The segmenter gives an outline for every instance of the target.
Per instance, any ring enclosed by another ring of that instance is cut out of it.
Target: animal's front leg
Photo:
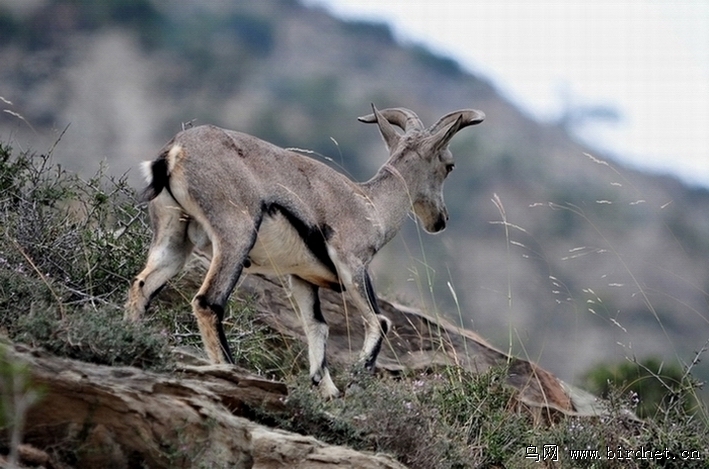
[[[381,349],[385,336],[391,327],[391,321],[381,314],[371,280],[370,276],[366,268],[362,267],[359,271],[355,272],[352,278],[351,297],[364,317],[365,323],[365,337],[361,353],[359,357],[358,364],[373,372],[377,357]]]
[[[304,281],[297,277],[291,276],[290,280],[291,294],[297,305],[308,343],[310,371],[310,377],[313,384],[318,386],[323,397],[327,399],[338,397],[340,393],[332,380],[327,366],[326,353],[326,344],[328,336],[328,326],[322,314],[318,292],[318,287]]]

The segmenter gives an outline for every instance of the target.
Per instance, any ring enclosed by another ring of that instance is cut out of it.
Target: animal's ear
[[[459,115],[455,121],[448,125],[443,127],[435,133],[429,136],[427,139],[431,149],[435,153],[447,147],[452,138],[463,126],[463,116]]]
[[[358,118],[361,122],[370,123],[376,122],[387,147],[391,151],[398,143],[400,139],[400,136],[392,125],[377,109],[373,103],[372,106],[374,120],[372,119],[372,115]]]

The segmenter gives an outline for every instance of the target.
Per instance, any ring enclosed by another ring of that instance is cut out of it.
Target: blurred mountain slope
[[[141,183],[135,166],[155,153],[182,125],[211,123],[248,132],[283,146],[301,148],[361,181],[371,176],[387,155],[375,127],[359,124],[355,117],[368,113],[372,102],[380,108],[400,105],[415,110],[427,125],[450,110],[471,107],[485,111],[486,122],[460,133],[451,146],[458,161],[444,191],[452,215],[449,229],[438,237],[423,236],[413,222],[378,257],[373,268],[379,292],[418,304],[471,327],[500,347],[525,355],[570,382],[596,362],[650,355],[688,362],[709,337],[709,192],[684,186],[672,178],[633,171],[577,143],[560,127],[535,122],[499,95],[491,83],[462,69],[454,60],[438,56],[416,44],[398,44],[386,24],[341,21],[320,10],[307,8],[292,0],[263,0],[259,2],[224,2],[125,0],[0,0],[0,94],[5,100],[0,118],[0,137],[40,151],[54,146],[54,157],[68,168],[91,173],[104,160],[115,174],[128,171],[137,188]],[[708,379],[709,367],[694,369]]]

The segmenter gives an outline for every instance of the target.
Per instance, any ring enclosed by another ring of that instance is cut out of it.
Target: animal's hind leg
[[[169,196],[162,194],[151,203],[150,213],[154,231],[153,238],[145,267],[134,279],[128,293],[128,298],[125,309],[124,319],[135,321],[139,319],[145,311],[151,299],[155,296],[168,280],[180,272],[193,248],[186,234],[188,222],[182,216],[182,212],[176,205]]]
[[[303,326],[307,337],[311,380],[314,385],[318,385],[321,393],[326,398],[333,398],[339,396],[339,391],[332,381],[327,365],[326,354],[326,345],[328,334],[328,326],[322,314],[318,292],[318,287],[302,280],[298,277],[290,276],[290,284],[291,294],[297,305]]]
[[[212,363],[235,363],[228,344],[222,322],[227,301],[235,286],[241,274],[244,262],[256,239],[256,224],[250,221],[238,225],[234,223],[230,228],[228,236],[219,235],[213,242],[213,254],[211,263],[203,284],[192,302],[193,312],[197,320],[205,349]]]

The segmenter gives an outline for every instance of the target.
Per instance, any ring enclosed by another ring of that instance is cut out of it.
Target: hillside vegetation
[[[643,376],[643,364],[653,364],[651,375],[666,370],[681,378],[689,368],[698,380],[709,380],[709,364],[693,362],[709,337],[709,191],[686,187],[669,177],[640,173],[575,142],[560,126],[535,122],[499,95],[491,83],[416,44],[400,44],[385,24],[341,21],[291,0],[240,2],[86,0],[0,1],[0,138],[18,148],[51,149],[53,161],[85,178],[67,186],[62,172],[56,172],[56,184],[32,199],[40,209],[18,233],[7,238],[3,253],[8,284],[43,298],[22,309],[47,309],[63,319],[67,303],[101,309],[69,320],[59,329],[54,323],[26,324],[34,317],[9,308],[12,327],[44,327],[46,339],[72,339],[42,346],[76,357],[87,351],[74,334],[103,337],[91,327],[118,316],[118,297],[139,267],[149,234],[131,191],[142,183],[135,165],[151,157],[183,125],[211,123],[248,132],[283,146],[301,148],[359,180],[367,179],[384,160],[385,150],[375,129],[356,122],[373,101],[378,107],[403,106],[415,110],[427,124],[450,110],[471,107],[483,110],[488,117],[482,125],[461,134],[452,144],[457,166],[444,188],[452,221],[442,236],[424,237],[413,222],[376,258],[373,271],[378,292],[421,306],[434,315],[441,311],[456,311],[451,320],[476,330],[500,347],[537,362],[565,380],[602,389],[603,371],[629,363],[636,376]],[[102,229],[43,232],[57,194],[75,218],[62,221]],[[148,347],[142,359],[160,364],[164,351],[154,342],[162,337],[125,328],[131,336],[112,346]],[[98,195],[94,172],[101,164],[122,182]],[[22,168],[8,162],[2,181]],[[3,293],[4,306],[15,305],[20,297]],[[7,213],[28,209],[17,199]],[[105,361],[117,360],[132,355],[111,353]],[[17,283],[17,268],[28,280]]]
[[[170,405],[196,385],[192,375],[186,375],[179,356],[194,354],[199,342],[195,321],[186,311],[187,296],[197,288],[192,271],[170,284],[142,325],[122,323],[124,291],[133,272],[140,266],[149,238],[146,217],[126,181],[99,174],[85,180],[52,164],[51,155],[15,154],[6,144],[0,144],[0,327],[3,337],[0,349],[0,462],[10,464],[20,441],[28,443],[20,453],[33,455],[45,467],[68,468],[97,467],[98,461],[112,461],[111,467],[222,467],[219,451],[205,453],[207,446],[189,435],[196,423],[191,420],[175,430],[162,426],[159,452],[126,454],[120,435],[107,432],[108,419],[130,411],[102,412],[101,403],[116,392],[116,407],[142,398],[131,386],[138,386],[151,404],[143,414],[146,421],[171,415]],[[505,365],[474,374],[454,364],[401,372],[394,377],[351,374],[336,366],[334,379],[351,381],[345,398],[324,402],[308,381],[304,344],[258,322],[249,296],[235,295],[227,310],[227,334],[239,365],[264,378],[278,379],[288,384],[287,398],[274,399],[278,386],[261,384],[262,393],[269,395],[269,405],[242,404],[228,409],[226,398],[216,411],[221,415],[237,414],[264,425],[315,437],[328,443],[391,456],[409,468],[500,468],[555,467],[607,468],[706,467],[709,432],[705,411],[696,398],[697,383],[688,370],[675,381],[666,372],[649,370],[646,378],[662,383],[661,396],[645,422],[633,417],[640,401],[637,394],[611,386],[594,416],[529,408],[518,399],[518,391],[506,384],[513,375]],[[60,424],[50,433],[55,437],[47,443],[42,418],[23,439],[22,422],[30,408],[53,409],[56,399],[94,409],[79,419],[81,430]],[[54,363],[39,352],[31,353],[31,360],[50,370],[49,384],[39,385],[32,380],[37,373],[8,341],[40,348],[59,356],[102,365],[139,367],[152,372],[149,376],[123,367],[112,373],[77,363]],[[629,458],[618,448],[662,450],[662,458]],[[206,418],[201,427],[204,432],[218,432],[226,420]],[[607,457],[609,447],[615,456],[601,461],[572,451],[597,450]],[[67,387],[54,387],[64,375],[78,390],[67,396]],[[207,383],[201,394],[212,397],[220,385]],[[174,411],[195,407],[204,415],[206,404],[193,402]],[[265,432],[249,424],[254,440]],[[212,435],[237,444],[236,435]],[[161,397],[160,393],[173,388],[176,398]],[[257,391],[249,391],[247,402],[258,399]],[[546,452],[544,445],[555,445],[556,455]],[[268,455],[253,453],[257,462]],[[238,398],[229,390],[230,401]],[[88,377],[98,382],[89,386]]]

